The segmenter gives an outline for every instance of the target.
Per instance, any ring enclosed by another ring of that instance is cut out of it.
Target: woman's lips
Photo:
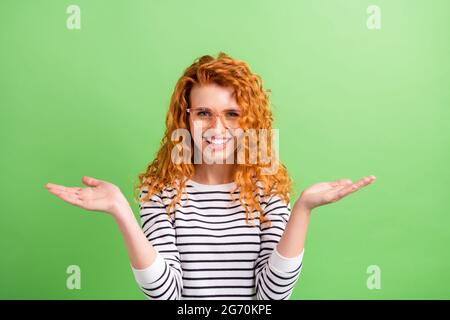
[[[208,145],[208,148],[215,150],[220,150],[225,149],[226,146],[229,141],[231,141],[232,138],[204,138]]]

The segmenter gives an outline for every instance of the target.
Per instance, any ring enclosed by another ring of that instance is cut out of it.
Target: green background
[[[233,57],[245,60],[271,90],[275,127],[280,129],[280,154],[295,182],[296,196],[312,183],[343,178],[357,179],[370,173],[377,176],[375,183],[337,203],[316,209],[309,227],[302,274],[291,299],[383,299],[450,298],[450,265],[449,142],[450,1],[291,0],[162,1],[47,1],[1,0],[0,5],[0,102],[1,108],[0,299],[111,299],[145,299],[134,280],[123,241],[117,227],[109,216],[71,206],[47,192],[43,185],[48,182],[80,187],[82,174],[116,183],[132,202],[132,184],[153,158],[162,137],[166,112],[173,87],[185,68],[198,56],[225,52]],[[379,5],[382,16],[381,31],[366,28],[367,7],[372,4]],[[75,3],[81,7],[81,30],[68,30],[66,7]],[[81,290],[68,290],[66,268],[73,263],[81,267]],[[381,290],[369,290],[366,284],[370,264],[381,267]],[[132,205],[137,216],[137,204]]]

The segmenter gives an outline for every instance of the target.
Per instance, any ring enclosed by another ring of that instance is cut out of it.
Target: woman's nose
[[[221,130],[226,130],[227,128],[223,122],[223,120],[221,116],[219,115],[215,115],[213,119],[213,123],[211,127],[212,128],[213,128]]]

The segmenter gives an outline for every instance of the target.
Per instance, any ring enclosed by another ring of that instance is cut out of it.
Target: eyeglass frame
[[[213,115],[215,119],[216,120],[218,116],[221,120],[224,127],[228,129],[237,129],[235,128],[229,127],[225,125],[225,121],[222,114],[206,107],[197,107],[191,108],[189,107],[185,109],[188,114],[191,114],[190,110],[206,110],[212,112]],[[230,110],[239,111],[236,109],[228,109]],[[241,116],[240,112],[239,114],[239,118]],[[214,122],[215,124],[215,121]]]

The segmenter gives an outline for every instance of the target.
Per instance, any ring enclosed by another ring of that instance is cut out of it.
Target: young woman
[[[285,167],[274,156],[271,114],[268,93],[263,88],[261,78],[251,72],[247,64],[220,52],[217,58],[204,55],[187,68],[175,87],[166,119],[166,131],[156,157],[139,177],[137,186],[141,225],[135,219],[130,205],[118,187],[108,182],[85,176],[81,179],[87,188],[67,187],[50,183],[46,184],[47,190],[69,203],[87,210],[108,212],[115,220],[123,236],[137,283],[149,299],[289,299],[301,272],[305,238],[310,216],[313,208],[336,201],[374,181],[375,176],[368,176],[354,183],[347,179],[318,183],[304,190],[291,208],[292,184]],[[256,134],[256,144],[251,145],[252,134],[245,135],[251,129],[264,131],[266,136]],[[262,161],[262,154],[268,154],[272,161]],[[251,147],[256,145],[268,147],[268,151]],[[253,155],[257,161],[250,161]]]

